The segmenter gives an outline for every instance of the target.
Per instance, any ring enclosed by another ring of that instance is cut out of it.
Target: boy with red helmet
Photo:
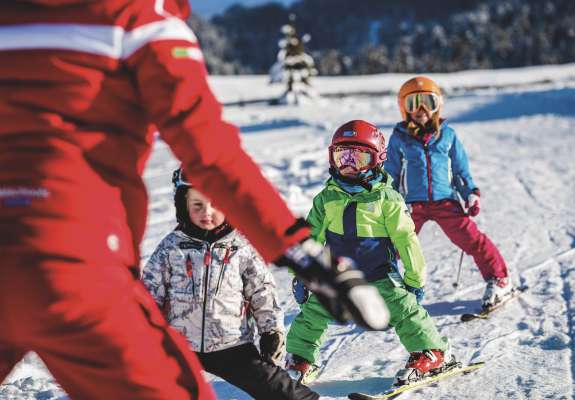
[[[391,179],[382,167],[387,151],[384,136],[378,128],[366,121],[353,120],[337,128],[329,147],[330,177],[325,188],[313,199],[313,207],[306,218],[312,227],[312,236],[317,242],[328,245],[335,258],[354,258],[368,281],[380,292],[390,311],[390,321],[404,346],[411,353],[407,366],[396,374],[397,383],[401,384],[424,377],[438,370],[455,364],[455,359],[450,353],[447,339],[439,334],[429,314],[419,303],[422,297],[425,280],[425,263],[412,221],[402,198],[391,186]],[[315,296],[298,296],[301,291],[295,290],[296,298],[301,305],[301,311],[292,323],[287,338],[287,367],[293,376],[306,382],[312,379],[319,367],[314,364],[318,357],[324,334],[332,318],[318,302]],[[403,278],[398,271],[396,253],[401,257],[405,270]],[[302,287],[295,278],[294,289]]]
[[[514,289],[508,278],[508,271],[505,261],[492,241],[481,231],[470,217],[476,216],[480,210],[480,191],[472,179],[465,150],[454,131],[441,116],[443,105],[443,97],[439,86],[432,80],[421,75],[409,80],[402,85],[398,95],[398,105],[404,121],[397,124],[390,138],[388,156],[384,166],[394,180],[394,188],[400,191],[411,208],[411,213],[418,234],[424,223],[430,220],[436,221],[452,242],[472,256],[487,284],[483,299],[483,306],[488,308],[494,306],[512,295]],[[465,200],[467,211],[463,209],[459,202],[459,197]]]

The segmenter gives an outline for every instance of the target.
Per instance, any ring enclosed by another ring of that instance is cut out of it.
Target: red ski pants
[[[412,203],[412,217],[415,224],[416,233],[419,233],[424,223],[431,220],[436,222],[454,244],[460,248],[467,254],[472,256],[482,275],[484,280],[496,277],[500,278],[509,276],[506,264],[503,258],[497,248],[489,238],[482,232],[478,228],[475,222],[468,216],[464,212],[461,206],[458,202],[451,200],[424,203]]]
[[[34,351],[40,356],[56,379],[72,399],[91,400],[111,399],[158,400],[193,399],[210,400],[215,399],[213,392],[202,376],[201,365],[183,337],[167,325],[155,303],[143,286],[124,266],[91,265],[72,259],[11,254],[2,254],[0,261],[0,383],[4,380],[13,367],[27,351]]]

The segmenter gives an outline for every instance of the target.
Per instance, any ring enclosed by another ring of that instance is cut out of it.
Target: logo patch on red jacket
[[[30,188],[24,187],[0,187],[0,204],[4,206],[26,206],[32,203],[33,200],[41,199],[45,199],[49,197],[50,193],[47,189],[39,187]]]

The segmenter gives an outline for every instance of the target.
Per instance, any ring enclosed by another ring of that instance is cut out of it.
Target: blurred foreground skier
[[[342,266],[325,252],[318,251],[308,239],[310,229],[296,219],[247,154],[241,149],[237,128],[221,120],[221,108],[207,84],[205,64],[196,37],[184,22],[190,11],[188,1],[116,0],[18,0],[5,3],[0,14],[0,119],[0,292],[0,382],[27,351],[35,351],[72,399],[212,399],[215,395],[200,373],[202,367],[182,336],[170,328],[138,277],[139,247],[146,226],[147,194],[141,177],[157,130],[179,159],[192,182],[227,214],[231,223],[245,234],[266,261],[290,267],[315,291],[336,319],[352,318],[368,328],[381,329],[387,324],[385,304],[375,290],[366,284],[360,271]]]

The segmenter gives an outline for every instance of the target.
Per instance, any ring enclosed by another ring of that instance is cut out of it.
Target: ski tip
[[[469,313],[465,314],[462,314],[460,318],[462,322],[468,322],[477,319],[484,319],[488,318],[484,315],[477,313]]]
[[[462,314],[460,318],[462,322],[467,322],[472,320],[476,318],[476,314]]]
[[[360,393],[352,393],[348,394],[348,399],[353,400],[370,400],[370,397],[367,396]]]
[[[471,363],[466,366],[467,367],[477,368],[484,367],[486,363],[482,361],[477,362]]]

